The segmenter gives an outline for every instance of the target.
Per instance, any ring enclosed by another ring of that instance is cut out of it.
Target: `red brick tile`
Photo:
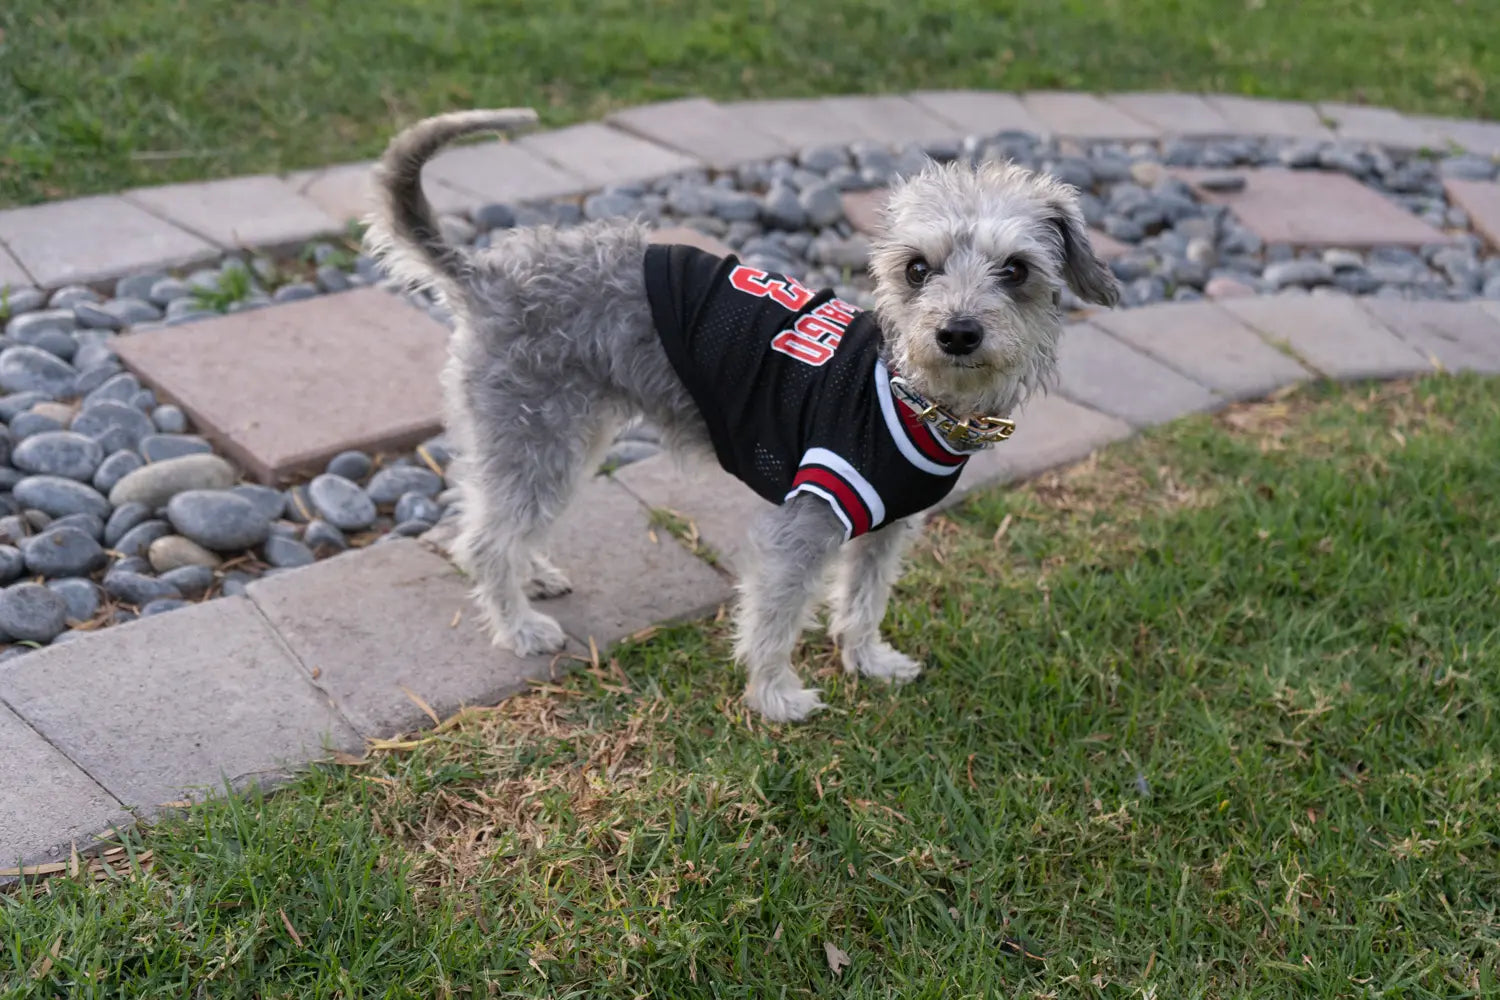
[[[1444,182],[1450,199],[1469,214],[1472,227],[1493,246],[1500,249],[1500,183],[1468,180],[1451,179]]]

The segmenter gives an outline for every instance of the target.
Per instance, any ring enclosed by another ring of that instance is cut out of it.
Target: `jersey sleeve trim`
[[[843,457],[826,448],[815,447],[807,450],[799,464],[788,498],[803,488],[822,496],[835,506],[842,515],[851,538],[866,533],[884,522],[887,509],[878,491]]]

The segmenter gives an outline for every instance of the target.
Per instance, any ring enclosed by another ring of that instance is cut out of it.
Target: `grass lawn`
[[[56,877],[0,896],[0,993],[7,997],[255,998],[578,997],[1476,998],[1500,996],[1500,634],[1500,381],[1463,377],[1375,387],[1309,388],[1283,399],[1181,423],[1021,489],[992,491],[933,524],[887,622],[898,643],[931,664],[925,678],[898,692],[840,677],[826,643],[811,641],[801,655],[834,707],[809,724],[772,730],[741,713],[722,624],[673,628],[620,650],[617,659],[344,766],[322,768],[276,798],[214,802],[130,839],[113,878]]]
[[[468,0],[308,0],[248,3],[230,0],[5,0],[0,18],[0,206],[166,181],[305,167],[373,156],[397,127],[427,113],[479,105],[533,105],[550,125],[588,118],[622,105],[700,92],[722,99],[950,87],[1216,90],[1292,98],[1365,100],[1408,110],[1500,118],[1500,23],[1487,0],[912,0],[900,3],[703,0]]]

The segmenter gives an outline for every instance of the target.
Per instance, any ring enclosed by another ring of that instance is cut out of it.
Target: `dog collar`
[[[1015,431],[1015,422],[1009,419],[990,415],[977,415],[966,418],[959,418],[944,408],[922,396],[902,376],[893,374],[889,380],[893,394],[913,409],[917,417],[922,420],[952,448],[959,451],[977,451],[1008,439]]]

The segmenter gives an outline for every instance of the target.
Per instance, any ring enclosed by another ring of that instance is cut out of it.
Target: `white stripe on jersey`
[[[846,460],[830,450],[818,446],[807,450],[799,464],[799,468],[810,464],[823,466],[835,472],[851,486],[863,500],[871,515],[871,530],[879,526],[885,521],[886,511],[883,501],[872,485]]]
[[[784,500],[788,501],[799,493],[807,493],[823,499],[828,503],[834,513],[843,525],[845,541],[851,540],[853,533],[853,527],[848,516],[834,497],[821,487],[808,483],[802,483],[787,494]]]
[[[889,373],[882,359],[877,361],[875,367],[875,378],[878,398],[888,431],[901,454],[913,465],[925,472],[939,476],[952,476],[961,469],[961,465],[945,466],[928,459],[912,443],[896,409],[897,404],[890,389]]]

